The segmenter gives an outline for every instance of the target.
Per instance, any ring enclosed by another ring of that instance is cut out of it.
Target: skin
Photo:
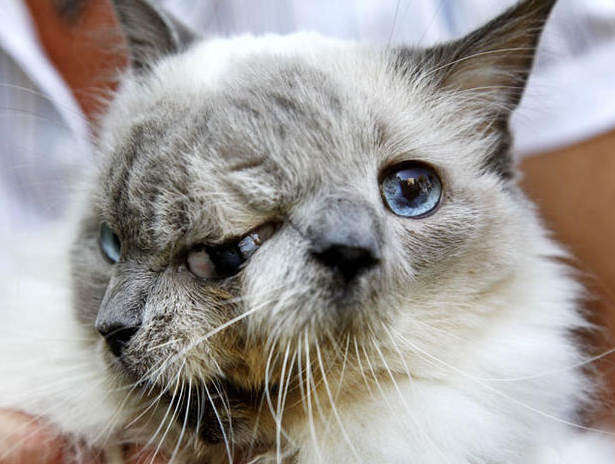
[[[95,121],[96,115],[104,110],[102,103],[106,94],[115,88],[116,70],[125,66],[128,61],[126,55],[116,52],[124,47],[124,40],[115,27],[117,20],[108,0],[73,2],[80,5],[72,14],[63,14],[57,8],[62,2],[31,0],[23,0],[31,15],[42,45],[50,60],[55,66],[74,93],[84,113],[90,121]]]
[[[42,464],[58,464],[64,461],[64,451],[67,444],[62,438],[58,438],[54,430],[50,427],[37,420],[18,412],[10,411],[0,411],[0,447],[3,451],[0,457],[0,464],[17,464],[33,462],[38,462]]]
[[[0,410],[0,460],[0,464],[60,464],[74,462],[75,450],[71,447],[67,438],[60,436],[56,430],[42,421],[19,412],[7,410]],[[131,445],[122,450],[123,462],[127,464],[163,464],[168,462],[166,458],[159,456],[154,456],[154,451],[144,449],[135,445]],[[79,451],[79,462],[86,464],[104,464],[113,460],[105,458],[104,453],[98,450]]]

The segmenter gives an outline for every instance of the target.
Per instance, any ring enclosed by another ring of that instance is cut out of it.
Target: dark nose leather
[[[107,344],[110,350],[116,357],[120,357],[123,353],[124,349],[126,345],[134,335],[138,331],[139,327],[130,326],[128,327],[118,324],[116,325],[112,325],[101,327],[97,327],[97,329],[101,335],[105,338]]]
[[[363,272],[368,270],[376,265],[379,260],[375,255],[374,250],[366,247],[348,245],[337,243],[332,243],[327,246],[323,247],[322,251],[312,253],[317,260],[334,271],[339,273],[347,283]]]
[[[125,350],[127,345],[139,329],[142,322],[142,315],[147,297],[148,286],[151,285],[151,279],[136,267],[125,263],[123,264],[116,264],[99,308],[95,324],[95,328],[105,339],[110,350],[116,357],[120,357]]]
[[[376,219],[373,213],[367,205],[358,204],[343,200],[330,201],[327,207],[311,214],[309,226],[307,230],[307,234],[311,242],[310,252],[317,261],[338,274],[348,283],[361,274],[375,267],[381,259],[380,236]]]

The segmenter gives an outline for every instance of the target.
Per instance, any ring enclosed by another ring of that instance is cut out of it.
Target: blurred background
[[[115,86],[118,73],[128,62],[122,51],[123,42],[109,0],[0,0],[0,274],[19,279],[18,256],[11,245],[15,237],[34,230],[43,231],[66,214],[73,190],[87,168],[96,161],[92,143],[98,115],[104,111],[106,99]],[[514,151],[519,160],[524,190],[538,205],[548,226],[576,257],[570,263],[579,269],[589,292],[588,306],[592,319],[606,328],[595,337],[602,353],[615,345],[615,0],[560,0],[547,26],[527,92],[511,123],[516,139]],[[207,35],[231,35],[241,33],[290,33],[297,30],[314,30],[330,36],[389,45],[402,43],[423,46],[462,36],[513,4],[515,0],[287,0],[161,0],[161,5],[195,30]],[[597,362],[610,384],[605,390],[605,397],[610,397],[602,419],[615,425],[615,357],[611,353]]]

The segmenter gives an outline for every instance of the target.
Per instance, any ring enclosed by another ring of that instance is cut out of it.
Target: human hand
[[[56,429],[43,421],[19,412],[8,410],[0,410],[0,464],[62,464],[78,462],[82,464],[109,464],[105,457],[105,453],[99,450],[76,448],[67,438],[60,435]],[[154,456],[154,452],[135,445],[129,445],[122,450],[123,460],[126,464],[166,464],[167,460],[160,456]]]

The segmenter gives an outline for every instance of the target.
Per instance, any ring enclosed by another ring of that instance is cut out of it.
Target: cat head
[[[310,33],[202,40],[145,1],[116,0],[116,8],[124,27],[133,62],[104,120],[99,141],[99,171],[91,190],[92,207],[84,219],[73,253],[76,310],[82,323],[101,333],[100,349],[114,375],[160,391],[189,410],[188,386],[231,397],[246,418],[259,391],[277,394],[283,385],[304,383],[306,366],[315,379],[345,371],[341,389],[371,370],[370,377],[409,370],[425,378],[442,374],[419,354],[424,351],[444,359],[464,354],[463,338],[483,335],[510,297],[520,292],[518,279],[536,252],[535,238],[542,235],[534,215],[515,185],[508,119],[521,98],[540,33],[555,1],[527,0],[464,38],[427,49],[404,47],[381,48],[329,39]],[[222,439],[217,424],[206,428],[205,412],[185,414],[206,442]]]

